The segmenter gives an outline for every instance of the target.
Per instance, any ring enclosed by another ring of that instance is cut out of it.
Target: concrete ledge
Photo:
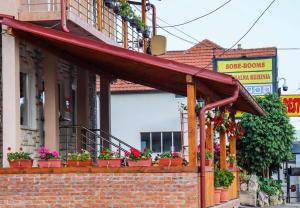
[[[0,174],[47,174],[51,173],[55,174],[66,173],[185,173],[183,172],[190,173],[196,173],[198,172],[198,168],[188,167],[157,167],[154,166],[150,167],[130,167],[110,168],[88,167],[73,167],[51,168],[0,168]]]
[[[238,199],[234,199],[232,200],[231,200],[225,203],[219,205],[213,206],[211,207],[214,208],[235,208],[240,206],[240,200]]]

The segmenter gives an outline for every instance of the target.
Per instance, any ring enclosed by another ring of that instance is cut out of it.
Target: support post
[[[122,20],[123,34],[123,47],[127,49],[128,49],[128,22],[124,20]]]
[[[206,135],[206,148],[209,152],[213,153],[214,152],[213,143],[214,142],[213,139],[213,127],[211,123],[209,123],[207,124]]]
[[[98,0],[97,3],[97,21],[98,31],[102,31],[102,0]]]
[[[21,135],[20,130],[20,78],[19,47],[19,43],[18,39],[8,34],[2,34],[2,75],[3,95],[2,99],[3,109],[3,145],[3,167],[8,167],[7,154],[8,152],[7,148],[11,147],[12,151],[15,151],[19,149],[21,143],[20,138]],[[4,30],[7,27],[2,26]]]
[[[227,163],[226,158],[227,160],[226,149],[226,132],[223,130],[221,130],[220,133],[220,168],[222,169],[226,169],[227,167]],[[222,113],[224,110],[225,109],[221,109]]]
[[[187,84],[187,98],[188,118],[188,132],[189,160],[189,165],[192,167],[196,167],[197,163],[197,152],[196,133],[197,128],[196,125],[196,114],[195,110],[196,98],[196,87],[191,76],[187,74],[186,78]]]
[[[236,137],[234,136],[230,136],[230,147],[229,145],[230,151],[230,155],[232,155],[236,161]],[[235,115],[236,111],[235,109],[231,109],[230,113],[230,117],[233,123],[234,121],[235,123]],[[236,164],[233,164],[233,167],[236,167]]]
[[[52,150],[59,150],[59,104],[57,74],[57,60],[55,56],[47,52],[45,53],[44,66],[46,66],[44,73],[45,98],[44,113],[45,111],[45,146]]]
[[[111,134],[111,109],[110,104],[111,106],[110,100],[111,100],[110,84],[111,80],[108,78],[104,76],[100,76],[100,122],[100,129],[104,132],[101,132],[101,136],[107,140],[108,140],[109,142],[110,138],[108,134]],[[103,147],[109,148],[110,146],[110,144],[106,141],[102,141]]]
[[[144,24],[144,29],[146,29],[146,0],[142,0],[142,8],[141,6],[142,12],[142,20]],[[143,45],[144,47],[144,53],[146,53],[147,49],[147,39],[145,38],[143,39],[144,43]]]

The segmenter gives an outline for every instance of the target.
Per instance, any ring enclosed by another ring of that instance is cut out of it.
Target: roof
[[[84,69],[88,70],[101,76],[108,76],[114,79],[121,79],[140,84],[161,90],[185,96],[187,92],[186,88],[187,84],[186,81],[187,75],[191,75],[197,83],[196,93],[206,99],[210,99],[211,102],[232,96],[236,85],[240,88],[238,98],[235,104],[237,110],[259,115],[264,114],[262,109],[255,100],[239,82],[231,76],[213,71],[203,69],[193,66],[153,56],[132,51],[119,47],[107,44],[101,41],[94,40],[64,32],[58,31],[29,23],[16,20],[6,16],[2,16],[1,24],[11,27],[15,36],[45,49],[78,65]]]
[[[223,55],[225,49],[219,45],[207,39],[205,39],[192,47],[186,50],[173,51],[169,51],[165,54],[160,56],[162,58],[198,67],[207,69],[212,70],[212,64],[210,64],[213,58],[230,58],[251,57],[262,57],[275,56],[277,55],[277,51],[276,47],[257,48],[247,49],[233,49],[229,50]],[[138,91],[153,90],[153,88],[144,87],[137,84],[130,84],[126,85],[120,80],[119,82],[115,82],[112,86],[112,91],[136,91],[138,88]]]

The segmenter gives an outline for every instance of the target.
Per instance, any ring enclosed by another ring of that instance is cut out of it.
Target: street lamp
[[[280,80],[283,80],[283,84],[282,87],[283,91],[287,91],[288,89],[288,87],[286,79],[282,77],[283,78],[278,78],[277,82],[278,86],[278,96],[282,95],[281,94],[281,87],[279,87],[279,84]]]

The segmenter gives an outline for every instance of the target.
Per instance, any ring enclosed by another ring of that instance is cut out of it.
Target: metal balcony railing
[[[144,51],[143,45],[144,41],[143,35],[134,28],[130,26],[128,22],[123,20],[119,15],[115,14],[113,10],[105,6],[103,0],[66,0],[66,10],[67,16],[73,15],[74,16],[91,27],[106,35],[108,37],[112,39],[121,46],[122,46],[131,50],[142,52]],[[36,13],[55,12],[57,13],[61,11],[61,0],[20,0],[20,6],[19,10],[22,12]],[[139,14],[141,17],[141,9],[136,7],[141,7],[136,5],[131,7],[139,17]]]
[[[130,149],[133,147],[121,140],[116,137],[111,135],[104,131],[99,129],[89,129],[83,126],[60,126],[60,153],[65,161],[67,159],[68,153],[73,153],[78,152],[82,149],[86,150],[90,152],[94,162],[99,155],[101,150],[106,147],[110,147],[113,152],[117,152],[120,157],[125,157],[125,152],[130,152]]]

